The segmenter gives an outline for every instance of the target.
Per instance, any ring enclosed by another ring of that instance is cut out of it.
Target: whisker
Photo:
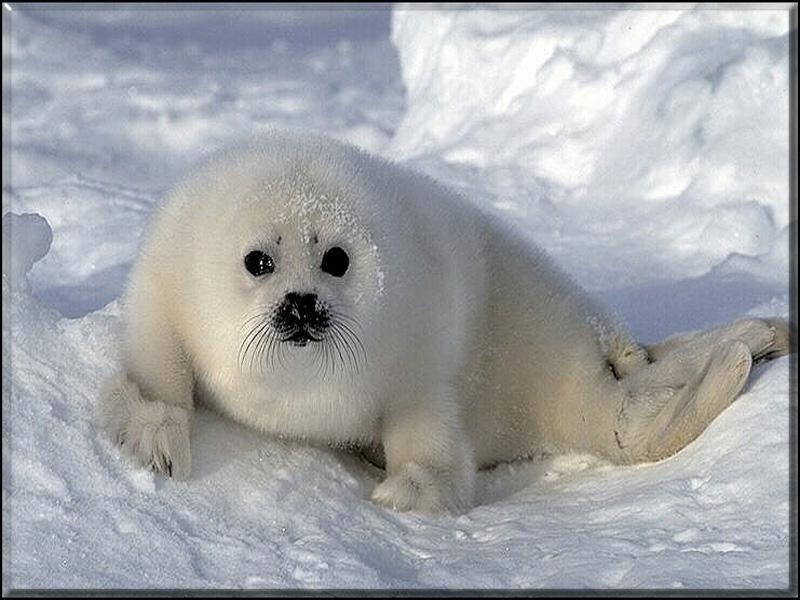
[[[275,362],[277,349],[276,345],[278,339],[277,334],[271,336],[269,341],[267,350],[269,365],[270,369],[274,369]]]
[[[335,348],[331,348],[329,343],[325,343],[325,355],[326,363],[329,363],[331,371],[332,376],[335,376],[336,372],[336,361],[333,355]]]
[[[335,323],[331,328],[333,346],[338,355],[340,360],[343,362],[345,361],[339,346],[339,332],[338,328]]]
[[[250,330],[240,346],[239,359],[242,367],[243,363],[251,346],[260,334],[260,330],[263,329],[264,324],[262,322],[261,324],[257,324]]]
[[[366,365],[367,359],[367,354],[362,342],[358,336],[349,326],[344,323],[340,323],[341,328],[356,345],[357,345],[364,362]]]
[[[286,370],[286,366],[284,361],[285,355],[285,344],[281,343],[277,347],[277,356],[279,365]]]
[[[248,323],[254,320],[260,319],[266,316],[266,314],[261,312],[258,313],[248,318],[244,321],[240,327],[240,329],[243,329],[247,324]]]
[[[343,312],[335,309],[328,309],[328,318],[327,323],[307,325],[307,332],[318,346],[313,349],[311,357],[316,367],[316,375],[321,379],[336,375],[340,368],[354,375],[367,361],[367,353],[359,334],[363,329],[357,320]],[[263,374],[266,369],[288,368],[292,358],[288,354],[286,338],[293,333],[293,328],[276,330],[274,321],[275,309],[266,310],[262,307],[254,314],[248,316],[239,328],[246,332],[242,339],[238,353],[238,362],[241,368],[245,368],[245,362],[250,372],[257,364],[259,372]]]
[[[264,365],[263,357],[265,348],[269,343],[274,336],[270,327],[263,332],[263,333],[254,351],[254,355],[256,356],[257,362],[259,366],[259,370],[263,375],[263,363]]]
[[[346,354],[347,354],[349,367],[353,374],[358,370],[358,358],[354,350],[352,340],[346,329],[342,329],[340,332],[341,336],[341,340]]]
[[[338,311],[332,311],[338,322],[350,332],[360,346],[365,359],[366,361],[366,351],[363,346],[358,335],[355,330],[363,331],[361,325],[358,321],[346,314]]]
[[[356,373],[359,367],[359,359],[354,348],[353,335],[349,329],[341,323],[337,323],[335,330],[337,340],[341,345],[343,352],[343,362],[350,370],[352,375]]]
[[[254,359],[261,342],[266,334],[269,327],[269,321],[265,321],[259,328],[257,334],[251,341],[248,345],[246,352],[248,351],[254,340],[257,340],[253,348],[254,352],[250,354],[250,360],[249,367],[252,372],[252,370]]]
[[[344,313],[332,309],[331,313],[339,322],[351,324],[361,330],[361,325],[357,320]]]
[[[323,372],[324,363],[321,359],[321,354],[322,350],[317,344],[312,352],[314,353],[313,360],[314,363],[317,367],[316,372],[316,376],[321,379],[325,378],[324,377],[324,370]]]

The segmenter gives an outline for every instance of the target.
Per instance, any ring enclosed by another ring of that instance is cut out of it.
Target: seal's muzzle
[[[281,337],[281,342],[290,342],[295,345],[304,346],[310,341],[318,342],[322,340],[323,335],[329,324],[329,317],[327,309],[320,303],[317,295],[313,293],[306,293],[288,292],[275,313],[273,324],[275,329]]]

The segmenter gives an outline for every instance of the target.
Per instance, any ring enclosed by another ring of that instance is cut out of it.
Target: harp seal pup
[[[540,452],[586,451],[620,464],[666,459],[697,437],[739,394],[755,361],[788,352],[788,326],[785,320],[745,318],[711,330],[678,335],[648,348],[638,343],[618,320],[584,293],[540,250],[507,224],[467,202],[434,180],[320,135],[276,132],[248,147],[221,155],[188,177],[167,198],[154,221],[133,270],[125,298],[127,324],[122,371],[108,382],[99,407],[103,428],[144,465],[174,478],[188,478],[191,469],[190,436],[195,402],[201,402],[239,422],[263,431],[315,442],[364,448],[385,465],[386,477],[373,491],[372,500],[394,509],[430,512],[467,510],[472,504],[476,469]]]

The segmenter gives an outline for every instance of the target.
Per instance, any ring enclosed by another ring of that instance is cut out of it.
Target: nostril
[[[300,303],[300,299],[302,295],[295,292],[290,292],[285,295],[285,302],[290,305],[297,305]]]
[[[307,294],[300,297],[300,305],[304,308],[307,313],[311,313],[315,310],[317,301],[317,294]]]
[[[314,304],[317,299],[317,294],[313,293],[305,293],[305,294],[294,292],[289,292],[285,294],[285,299],[288,303],[299,304],[297,305]]]
[[[302,294],[295,292],[290,292],[285,295],[285,304],[294,314],[300,318],[313,315],[316,311],[318,296],[313,293]]]

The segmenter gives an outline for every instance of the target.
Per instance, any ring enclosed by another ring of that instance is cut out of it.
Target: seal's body
[[[269,432],[322,442],[361,446],[384,459],[388,478],[374,490],[373,500],[401,510],[463,510],[471,504],[475,468],[544,451],[586,450],[623,463],[661,459],[677,451],[699,435],[712,419],[733,401],[745,382],[753,360],[788,352],[788,327],[784,321],[745,319],[711,331],[685,334],[649,348],[637,344],[624,327],[563,274],[546,255],[509,226],[430,179],[321,136],[277,133],[247,149],[225,155],[194,174],[166,200],[132,273],[126,300],[128,315],[124,373],[110,382],[100,409],[107,429],[142,462],[171,476],[188,477],[190,466],[189,437],[195,399],[244,424]]]

